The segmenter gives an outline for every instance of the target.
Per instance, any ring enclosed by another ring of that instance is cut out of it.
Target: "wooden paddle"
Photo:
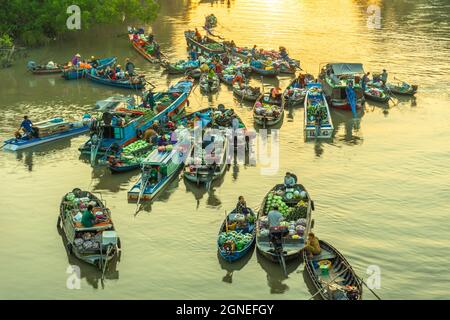
[[[356,276],[361,282],[362,283],[368,288],[371,292],[378,300],[382,300],[381,297],[378,296],[365,282],[362,278],[357,275]]]

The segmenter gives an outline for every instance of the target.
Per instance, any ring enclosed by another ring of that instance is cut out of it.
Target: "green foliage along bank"
[[[139,20],[145,23],[151,22],[156,18],[159,8],[159,4],[154,0],[29,0],[25,1],[21,0],[0,0],[2,9],[0,11],[0,38],[11,41],[11,37],[15,41],[29,47],[42,45],[53,39],[72,31],[67,28],[66,22],[70,15],[67,12],[67,8],[72,5],[77,5],[81,10],[81,29],[86,30],[95,25],[102,24],[110,24],[120,22],[124,19],[131,20]]]

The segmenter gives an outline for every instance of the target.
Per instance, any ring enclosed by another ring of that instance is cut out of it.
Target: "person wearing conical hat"
[[[81,56],[78,52],[72,59],[71,62],[73,66],[77,66],[78,64],[81,60]]]

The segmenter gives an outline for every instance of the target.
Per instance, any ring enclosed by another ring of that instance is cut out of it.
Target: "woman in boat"
[[[201,42],[202,41],[202,37],[199,31],[198,32],[198,28],[195,28],[195,39],[197,42]]]
[[[281,96],[282,92],[280,87],[274,87],[273,89],[272,87],[271,93],[271,97],[274,99],[278,100]]]
[[[242,72],[238,69],[235,76],[232,81],[232,85],[233,85],[237,82],[239,82],[239,85],[241,89],[244,81],[244,76]]]
[[[321,253],[321,249],[320,245],[319,240],[312,231],[308,234],[308,238],[307,243],[305,247],[306,252],[307,252],[309,257],[311,258],[314,256],[312,255],[317,255]]]
[[[361,80],[361,85],[364,93],[366,90],[366,86],[369,81],[370,81],[369,74],[370,76],[370,72],[365,73]]]
[[[286,172],[286,174],[284,180],[284,185],[287,187],[291,187],[295,185],[297,181],[296,177],[289,172]]]
[[[81,60],[81,56],[79,53],[77,54],[73,57],[71,61],[72,65],[76,67]]]
[[[245,215],[248,214],[249,210],[248,210],[246,202],[243,196],[239,196],[235,211],[236,213],[245,214]]]
[[[93,211],[93,207],[90,203],[87,207],[87,209],[83,212],[81,222],[83,226],[87,228],[91,228],[97,221],[96,216],[93,214],[92,209]]]

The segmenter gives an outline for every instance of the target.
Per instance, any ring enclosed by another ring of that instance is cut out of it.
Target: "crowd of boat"
[[[394,94],[415,95],[418,86],[388,83],[386,74],[376,75],[370,80],[361,63],[329,63],[322,66],[317,77],[302,71],[299,60],[289,58],[286,48],[282,47],[277,51],[235,46],[234,41],[216,41],[212,29],[217,22],[215,17],[208,16],[205,25],[206,35],[202,36],[197,29],[184,32],[190,58],[174,62],[167,61],[153,35],[146,35],[143,29],[129,28],[128,38],[132,47],[151,63],[159,63],[169,74],[181,74],[183,78],[163,92],[153,92],[153,86],[135,71],[133,63],[128,59],[124,68],[118,65],[116,57],[82,60],[78,54],[66,65],[52,63],[42,66],[30,61],[27,66],[33,74],[50,74],[61,73],[65,80],[87,79],[100,84],[131,89],[143,89],[142,98],[138,101],[133,97],[116,96],[96,102],[94,114],[85,114],[78,120],[68,120],[58,117],[33,124],[27,116],[14,138],[4,141],[3,148],[14,151],[89,132],[89,139],[78,148],[92,165],[106,165],[114,174],[141,169],[141,174],[128,191],[128,200],[140,203],[153,200],[180,171],[188,182],[209,187],[211,182],[221,177],[230,161],[239,151],[251,152],[252,134],[235,111],[221,104],[216,107],[208,107],[186,115],[185,108],[196,80],[205,96],[218,91],[221,82],[231,87],[238,100],[253,102],[253,116],[255,124],[269,128],[282,122],[285,108],[303,106],[305,139],[331,138],[334,129],[329,107],[357,112],[366,98],[385,103]],[[314,203],[304,186],[297,183],[275,185],[264,198],[258,210],[240,204],[229,212],[219,230],[217,242],[219,255],[231,263],[245,256],[254,245],[267,258],[278,263],[286,271],[286,260],[303,258],[317,295],[325,299],[361,299],[363,280],[357,276],[345,258],[330,244],[320,239],[320,250],[313,255],[304,248],[309,245],[313,220]],[[120,255],[120,240],[116,233],[109,209],[94,194],[76,188],[61,199],[59,226],[64,231],[68,251],[84,261],[98,266],[104,274],[110,261]],[[248,81],[251,74],[267,77],[277,77],[281,72],[295,76],[285,90],[275,87],[267,90],[250,86]],[[283,221],[274,233],[267,215],[275,208],[283,214]],[[196,141],[194,133],[200,129],[202,139]],[[151,87],[145,91],[146,83]]]

